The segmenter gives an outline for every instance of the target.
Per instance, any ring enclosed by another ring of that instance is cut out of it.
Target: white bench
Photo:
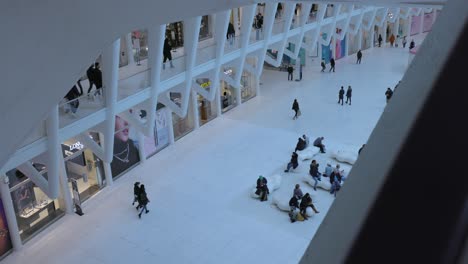
[[[287,212],[291,211],[290,210],[289,201],[292,197],[292,190],[289,194],[285,192],[276,192],[272,199],[272,204],[276,205],[277,206],[279,210]],[[306,209],[306,213],[308,217],[310,217],[314,215],[312,208],[308,207]],[[300,205],[300,201],[299,199],[299,203]]]
[[[340,162],[344,162],[353,165],[356,161],[358,156],[357,153],[349,150],[339,149],[334,149],[330,151],[330,157],[331,157]]]
[[[301,151],[297,151],[296,153],[298,154],[298,160],[304,161],[305,160],[311,160],[313,157],[319,153],[319,148],[309,145],[307,148]]]
[[[317,186],[317,187],[327,191],[330,191],[331,189],[331,184],[329,178],[322,175],[321,177],[321,181],[318,181]],[[303,176],[303,180],[311,186],[313,187],[315,183],[314,179],[308,174],[307,174]]]

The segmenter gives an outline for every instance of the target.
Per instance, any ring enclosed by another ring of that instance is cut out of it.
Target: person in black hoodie
[[[101,90],[102,86],[102,73],[100,69],[99,68],[99,64],[97,61],[95,64],[90,66],[87,71],[86,73],[89,81],[89,87],[87,93],[89,94],[91,91],[94,84],[96,86],[96,90],[95,94],[97,93],[101,94],[100,88]]]
[[[140,219],[141,217],[141,215],[145,209],[145,211],[146,215],[149,211],[147,208],[147,204],[150,202],[148,198],[145,190],[145,186],[142,184],[140,187],[140,191],[138,201],[139,205],[141,208],[141,210],[138,215]]]
[[[349,100],[349,105],[351,105],[352,90],[351,86],[348,86],[348,88],[346,92],[346,96],[347,98],[346,102],[347,104]]]
[[[169,40],[166,36],[164,43],[163,52],[163,69],[165,69],[165,63],[168,59],[169,60],[171,69],[172,68],[174,68],[172,61],[172,57],[171,50],[172,48],[169,42]]]
[[[298,141],[296,145],[295,152],[304,150],[306,147],[306,141],[302,138],[298,138]]]
[[[136,203],[134,202],[138,202],[138,198],[140,193],[140,182],[135,182],[134,185],[134,199],[132,203],[133,206]],[[139,209],[140,205],[138,205],[137,207],[137,211]]]
[[[362,54],[361,50],[360,49],[357,53],[357,60],[356,64],[361,64]]]
[[[295,152],[293,152],[291,158],[290,162],[288,163],[287,168],[284,172],[289,172],[290,168],[296,169],[298,166],[298,154]]]
[[[295,100],[294,98],[293,106],[292,104],[292,108],[295,112],[295,116],[294,114],[293,120],[298,118],[300,110],[299,105],[296,98]]]
[[[382,44],[383,39],[381,35],[382,34],[379,34],[378,41],[378,47],[381,47],[381,42]]]
[[[257,189],[255,193],[260,196],[260,201],[267,201],[268,199],[269,190],[267,186],[267,179],[260,175],[258,179],[257,180],[257,185],[256,187]]]
[[[341,89],[339,91],[339,98],[338,103],[339,105],[341,100],[341,105],[343,105],[343,103],[344,99],[343,101],[345,91],[344,90],[343,86],[341,86]]]
[[[330,73],[333,69],[333,72],[335,72],[335,61],[333,57],[330,59],[330,66],[331,66],[329,71]]]
[[[293,75],[294,67],[293,69],[292,65],[288,65],[287,69],[288,75],[288,81],[291,80],[289,81],[293,81]]]

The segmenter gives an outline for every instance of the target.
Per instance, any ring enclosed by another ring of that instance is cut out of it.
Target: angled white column
[[[49,189],[44,191],[51,199],[57,198],[59,194],[59,163],[60,157],[63,157],[58,133],[59,127],[59,120],[58,105],[55,105],[51,110],[47,119],[46,120],[46,130],[47,136],[48,154],[49,158],[47,171],[48,169],[48,181],[47,179]]]
[[[148,136],[153,135],[154,132],[156,109],[159,92],[159,90],[161,83],[161,75],[163,55],[163,50],[165,35],[166,28],[166,24],[162,24],[164,25],[155,26],[148,28],[148,63],[150,70],[150,83],[151,87],[150,90],[149,109],[146,110],[148,114],[146,128],[143,133]]]
[[[242,74],[244,68],[245,60],[247,53],[247,48],[249,43],[251,30],[252,30],[252,26],[255,14],[257,4],[252,5],[243,7],[242,21],[241,32],[242,30],[241,37],[241,47],[238,67],[236,71],[234,82],[236,88],[240,89],[240,82]],[[238,99],[237,104],[241,103]]]
[[[3,205],[8,225],[8,229],[14,250],[17,251],[21,249],[23,245],[19,233],[18,225],[16,215],[10,192],[9,185],[9,180],[7,175],[2,172],[0,179],[0,192]]]
[[[131,32],[125,35],[126,50],[128,59],[128,65],[134,65],[135,63],[133,52],[133,46],[131,34],[132,34]]]
[[[114,135],[115,127],[116,103],[117,99],[118,89],[118,80],[119,58],[119,52],[120,40],[116,39],[110,46],[105,48],[102,54],[102,59],[103,69],[102,74],[103,80],[103,84],[105,91],[106,116],[105,133],[104,137],[106,143],[104,148],[105,156],[103,160],[108,163],[112,162],[113,156]]]
[[[198,129],[200,126],[200,116],[198,104],[197,94],[195,91],[191,91],[191,96],[193,112],[194,124],[194,129]]]
[[[174,144],[175,140],[174,135],[173,116],[173,113],[171,109],[169,108],[167,108],[167,114],[168,120],[167,118],[168,123],[169,133],[169,141],[171,145]]]
[[[279,3],[266,3],[264,19],[264,40],[263,48],[258,57],[257,63],[256,68],[257,66],[257,70],[255,74],[257,77],[257,83],[263,70],[263,68],[269,44],[272,34],[273,27],[275,20],[275,16],[278,4]],[[257,97],[259,93],[258,85],[257,86]]]
[[[60,171],[59,175],[60,179],[60,189],[63,197],[64,208],[66,213],[69,214],[73,214],[73,210],[74,211],[72,198],[70,190],[68,186],[68,177],[63,156],[64,155],[60,155],[60,161],[59,159],[60,167]]]

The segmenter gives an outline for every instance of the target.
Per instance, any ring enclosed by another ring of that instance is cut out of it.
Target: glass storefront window
[[[76,181],[81,201],[85,201],[105,186],[105,181],[103,165],[102,161],[89,149],[85,148],[80,142],[74,139],[71,139],[64,142],[62,145],[63,152],[70,190],[72,192],[72,181]],[[99,134],[95,132],[90,132],[89,134],[99,145]]]
[[[216,117],[216,105],[207,100],[200,95],[197,95],[197,98],[199,113],[200,124],[203,125],[209,121],[210,121]],[[197,84],[208,91],[210,91],[211,87],[211,83],[210,79],[206,78],[199,78],[197,79],[196,80]]]
[[[174,140],[177,140],[181,138],[189,133],[194,130],[193,110],[193,106],[191,98],[189,98],[189,102],[187,115],[183,118],[179,117],[176,113],[172,113],[173,123],[174,136]],[[181,104],[181,94],[179,93],[172,93],[171,91],[170,96],[172,101],[173,100],[176,104],[180,106]]]
[[[148,34],[147,30],[140,30],[132,32],[132,42],[135,61],[135,62],[139,62],[140,61],[148,58]]]
[[[170,40],[171,44],[171,47],[174,49],[180,47],[182,47],[184,43],[183,36],[183,22],[181,21],[179,22],[171,23],[166,25],[166,37]]]
[[[236,102],[235,92],[235,88],[230,85],[226,82],[225,81],[221,81],[221,98],[220,98],[222,113],[226,112],[235,107],[237,100]]]
[[[210,31],[211,17],[207,15],[206,15],[202,17],[201,22],[199,36],[199,41],[201,41],[212,37],[212,35]]]
[[[245,102],[252,98],[256,96],[256,83],[255,76],[249,72],[245,71],[244,70],[241,79],[241,96],[242,102]]]
[[[155,122],[154,131],[154,135],[150,137],[145,137],[144,142],[144,146],[145,154],[147,158],[155,154],[169,145],[169,136],[168,111],[163,104],[158,103],[156,110]]]
[[[7,173],[10,180],[10,191],[17,219],[18,227],[21,239],[24,242],[28,240],[35,234],[65,214],[61,207],[58,199],[52,200],[24,174],[15,168]],[[47,179],[47,174],[45,166],[35,166],[42,175]]]

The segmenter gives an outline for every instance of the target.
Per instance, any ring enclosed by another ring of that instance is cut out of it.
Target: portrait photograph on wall
[[[119,176],[121,174],[138,163],[140,160],[137,140],[136,139],[136,133],[134,133],[126,120],[119,116],[115,116],[115,121],[114,146],[113,155],[113,159],[111,163],[111,170],[113,177]]]

